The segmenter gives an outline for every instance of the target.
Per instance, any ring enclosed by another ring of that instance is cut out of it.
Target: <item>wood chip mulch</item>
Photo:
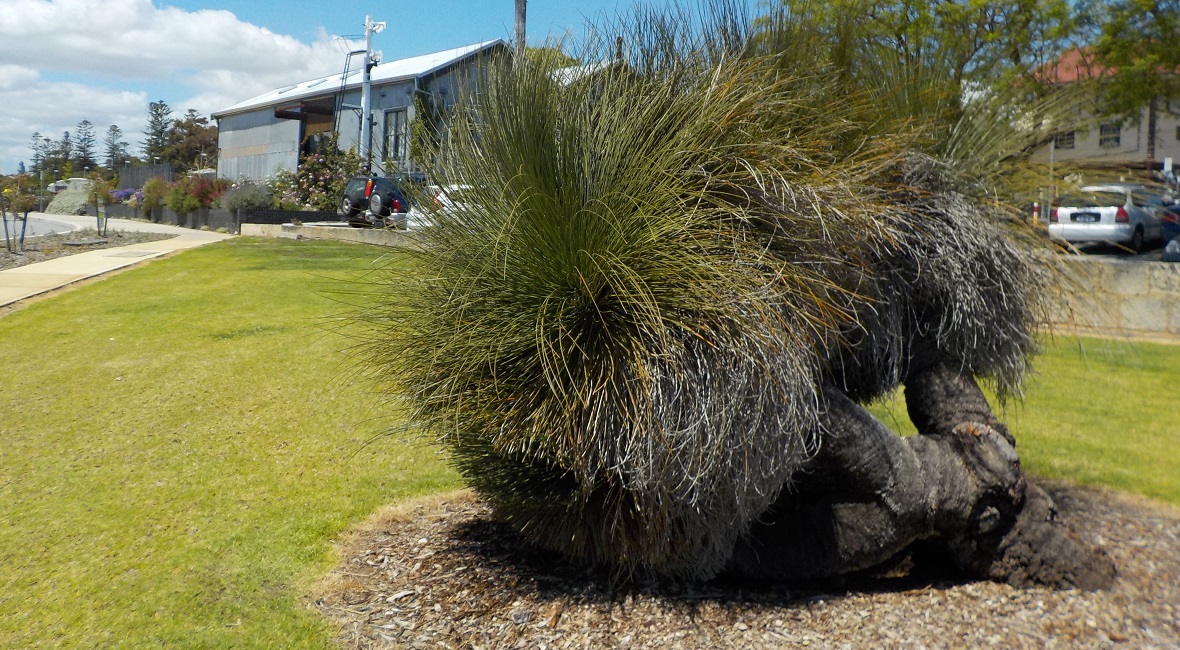
[[[966,583],[910,577],[840,585],[753,587],[719,581],[703,585],[641,581],[620,583],[603,573],[571,565],[552,554],[525,547],[509,528],[492,520],[488,506],[469,493],[461,492],[408,502],[382,510],[340,544],[341,562],[310,594],[309,604],[339,626],[339,645],[348,648],[914,648],[1180,648],[1180,508],[1114,493],[1076,487],[1050,486],[1062,518],[1082,536],[1105,549],[1115,561],[1120,575],[1111,591],[1090,592],[1019,589],[996,583]]]

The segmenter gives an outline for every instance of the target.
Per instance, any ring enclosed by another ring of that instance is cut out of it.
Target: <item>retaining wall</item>
[[[206,228],[212,230],[224,229],[227,233],[239,233],[242,223],[272,224],[281,224],[302,221],[337,221],[340,217],[335,213],[280,210],[250,208],[238,210],[230,210],[203,208],[187,213],[179,214],[166,207],[158,207],[152,209],[148,219],[153,222],[196,229]],[[110,218],[141,219],[146,218],[140,210],[122,204],[104,206],[105,215]],[[94,216],[94,206],[88,206],[88,214]]]
[[[1083,256],[1066,259],[1069,279],[1061,285],[1061,305],[1050,319],[1052,324],[1078,330],[1095,330],[1105,334],[1117,333],[1171,336],[1180,335],[1180,263],[1135,261]],[[401,246],[414,245],[413,232],[381,229],[242,223],[241,234],[251,236],[330,239],[385,246]]]
[[[412,232],[385,229],[283,224],[264,224],[242,223],[240,234],[246,236],[279,237],[317,239],[327,239],[393,247],[412,245],[415,237]]]
[[[1180,263],[1138,261],[1078,256],[1067,261],[1067,268],[1076,273],[1062,290],[1064,303],[1052,320],[1055,324],[1078,329],[1091,329],[1135,334],[1180,335]]]

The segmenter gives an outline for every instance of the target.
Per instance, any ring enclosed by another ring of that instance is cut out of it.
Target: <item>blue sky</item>
[[[0,0],[0,174],[15,173],[19,162],[31,163],[30,138],[35,131],[57,140],[84,119],[91,121],[100,142],[110,124],[119,125],[133,152],[139,151],[149,101],[165,100],[178,117],[191,107],[206,115],[276,87],[341,71],[349,44],[336,37],[361,35],[366,12],[389,26],[373,40],[387,61],[499,38],[511,39],[515,1],[437,0],[430,2],[390,2],[275,0]],[[587,17],[595,18],[631,9],[632,0],[530,0],[528,4],[528,43],[541,44],[550,36],[579,38]]]

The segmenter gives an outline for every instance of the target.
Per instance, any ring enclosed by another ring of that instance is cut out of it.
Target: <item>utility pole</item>
[[[527,0],[515,0],[514,43],[514,54],[518,61],[523,61],[525,55],[526,41],[526,10]]]
[[[371,150],[370,152],[372,126],[371,121],[371,110],[372,106],[370,69],[380,61],[380,55],[374,56],[372,49],[372,35],[385,30],[386,22],[374,22],[371,16],[367,15],[365,21],[365,51],[362,82],[361,113],[361,136],[360,151],[366,175],[371,172]]]

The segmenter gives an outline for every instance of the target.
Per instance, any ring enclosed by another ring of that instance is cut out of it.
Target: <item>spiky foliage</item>
[[[866,398],[898,384],[915,338],[929,338],[972,368],[1012,384],[1023,370],[1035,316],[1034,266],[952,170],[923,153],[922,129],[873,111],[873,92],[839,87],[831,70],[799,67],[811,43],[797,39],[803,30],[752,34],[740,12],[713,6],[703,33],[681,14],[641,13],[618,32],[603,29],[582,60],[613,54],[619,34],[629,46],[624,59],[570,82],[542,60],[497,66],[479,96],[458,108],[437,176],[471,185],[461,209],[439,212],[408,265],[390,274],[381,306],[368,314],[375,336],[364,348],[373,367],[408,406],[412,418],[448,445],[469,482],[529,539],[579,559],[704,578],[723,568],[734,544],[821,444],[822,385],[833,381]]]

